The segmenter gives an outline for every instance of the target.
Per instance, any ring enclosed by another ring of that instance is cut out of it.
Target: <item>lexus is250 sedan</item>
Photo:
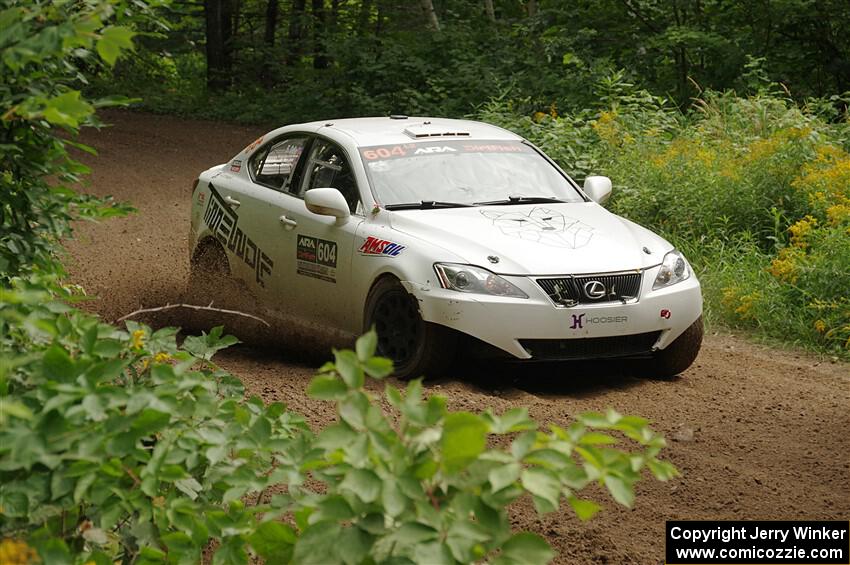
[[[315,122],[281,127],[256,140],[229,161],[201,173],[193,191],[190,243],[192,267],[196,273],[217,269],[243,282],[263,304],[329,329],[354,335],[374,326],[378,331],[380,353],[393,359],[399,377],[415,377],[444,371],[461,343],[519,360],[636,359],[645,372],[667,377],[690,367],[702,343],[702,301],[699,283],[685,257],[660,236],[603,208],[613,186],[607,177],[589,176],[581,187],[533,144],[502,128],[472,121],[393,116]]]

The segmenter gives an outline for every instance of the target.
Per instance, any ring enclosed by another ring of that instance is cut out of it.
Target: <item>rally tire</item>
[[[384,277],[376,282],[370,291],[365,304],[365,332],[374,326],[378,335],[377,354],[394,360],[395,376],[404,379],[439,376],[444,373],[451,365],[456,347],[456,341],[449,330],[442,326],[424,321],[421,317],[416,299],[406,291],[397,279],[390,277]]]
[[[690,367],[696,358],[700,350],[704,332],[702,316],[701,316],[667,347],[654,353],[652,358],[646,365],[645,370],[646,376],[656,378],[669,378],[681,373]]]

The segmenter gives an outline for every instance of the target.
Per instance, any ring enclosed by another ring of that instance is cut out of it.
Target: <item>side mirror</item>
[[[347,220],[350,215],[349,205],[340,191],[334,188],[316,188],[307,191],[305,194],[305,202],[307,209],[311,212],[316,214],[336,217],[341,222]]]
[[[594,201],[600,204],[604,204],[610,197],[612,190],[612,183],[609,177],[603,176],[589,176],[585,178],[583,188],[584,192]]]

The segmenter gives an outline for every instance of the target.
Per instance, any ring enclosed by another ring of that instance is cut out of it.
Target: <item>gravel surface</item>
[[[426,384],[430,392],[447,396],[450,408],[470,411],[526,406],[537,422],[566,424],[575,413],[612,407],[621,412],[647,417],[670,441],[665,454],[684,475],[665,484],[648,479],[638,485],[635,509],[620,508],[598,490],[590,495],[605,506],[595,520],[582,524],[567,510],[539,518],[529,502],[512,508],[514,526],[540,532],[558,549],[558,563],[663,563],[665,519],[848,519],[850,507],[850,365],[797,352],[764,348],[728,335],[707,335],[700,355],[693,367],[680,377],[669,381],[640,380],[625,375],[617,365],[591,364],[496,369],[468,366]],[[97,224],[82,222],[69,246],[71,278],[95,298],[84,306],[110,322],[138,308],[156,306],[193,299],[186,291],[188,218],[192,182],[199,171],[230,158],[266,129],[124,112],[103,113],[111,128],[87,132],[82,139],[96,148],[100,156],[83,158],[93,167],[89,192],[133,202],[139,213]],[[300,332],[278,342],[244,322],[220,318],[250,343],[221,354],[217,361],[243,380],[250,393],[269,401],[282,400],[319,428],[335,419],[325,404],[308,399],[304,392],[316,366],[328,355],[327,343]],[[144,320],[152,323],[199,327],[213,319],[174,311]]]

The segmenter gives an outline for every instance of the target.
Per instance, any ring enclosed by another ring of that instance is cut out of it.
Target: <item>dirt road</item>
[[[683,476],[665,484],[647,480],[639,484],[635,509],[622,509],[598,492],[593,497],[605,503],[605,510],[588,524],[580,523],[568,510],[539,518],[529,504],[514,509],[514,525],[541,533],[558,549],[558,563],[663,563],[665,519],[846,519],[850,516],[850,366],[809,356],[759,347],[730,336],[709,335],[695,365],[680,378],[670,381],[647,381],[619,375],[615,366],[573,366],[527,370],[506,369],[496,376],[471,368],[427,385],[434,392],[447,396],[451,409],[478,410],[490,407],[499,412],[513,406],[526,406],[537,421],[567,423],[578,411],[613,409],[648,418],[669,440],[666,456],[682,471]],[[188,215],[192,181],[199,171],[229,158],[264,130],[140,114],[113,112],[104,116],[115,127],[85,134],[84,140],[98,149],[99,157],[85,159],[93,168],[90,192],[131,201],[140,213],[100,224],[80,224],[76,240],[70,243],[72,279],[97,298],[86,306],[110,321],[141,306],[155,306],[182,300],[187,276]],[[242,379],[250,391],[268,401],[281,400],[306,416],[315,427],[331,421],[325,405],[309,400],[304,392],[321,352],[283,351],[267,346],[232,350],[219,357],[219,363]],[[198,322],[176,314],[156,321],[185,325]]]

